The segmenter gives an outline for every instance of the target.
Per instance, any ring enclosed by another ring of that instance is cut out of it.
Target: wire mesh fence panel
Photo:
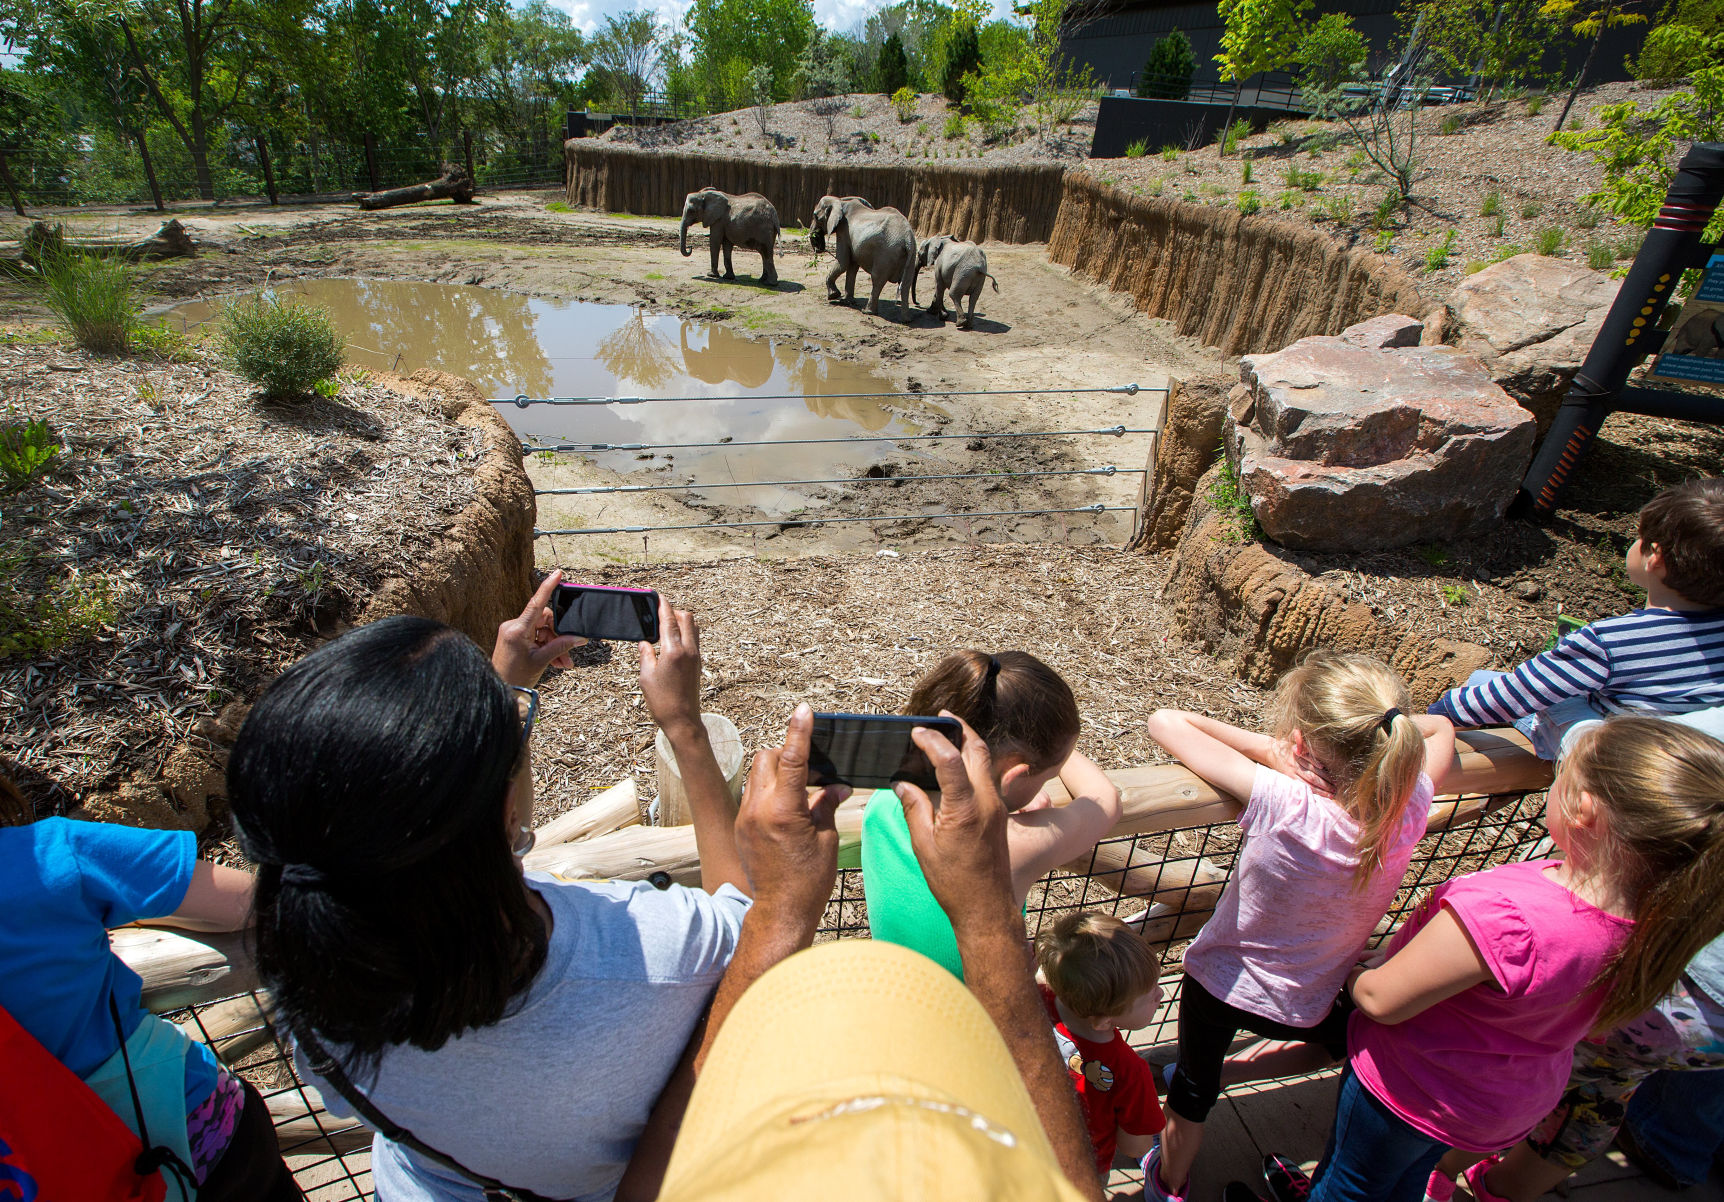
[[[1131,921],[1159,948],[1164,966],[1164,1002],[1153,1025],[1132,1035],[1130,1043],[1142,1053],[1173,1043],[1183,977],[1178,970],[1186,947],[1212,912],[1233,870],[1242,843],[1236,825],[1214,824],[1102,840],[1084,860],[1051,873],[1033,888],[1025,908],[1026,933],[1032,937],[1067,913],[1097,909]],[[266,999],[256,993],[245,993],[167,1013],[188,1035],[209,1045],[219,1058],[258,1089],[268,1103],[283,1154],[309,1202],[360,1202],[371,1197],[370,1132],[359,1122],[330,1115],[316,1090],[302,1083],[287,1049],[265,1019]],[[1377,932],[1385,938],[1434,886],[1452,877],[1544,853],[1543,794],[1514,794],[1465,798],[1438,806],[1429,831],[1418,845],[1402,886]],[[814,938],[817,943],[870,936],[860,868],[842,868]],[[1129,1182],[1130,1174],[1119,1174],[1114,1184]]]

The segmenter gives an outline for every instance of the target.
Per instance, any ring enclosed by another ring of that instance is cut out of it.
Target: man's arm
[[[702,716],[699,699],[701,675],[698,625],[689,611],[673,610],[662,597],[660,601],[660,647],[640,643],[640,683],[648,709],[670,744],[684,786],[701,866],[702,887],[711,894],[728,882],[746,894],[751,892],[749,882],[738,857],[734,830],[736,814],[723,773],[718,766]]]
[[[1034,971],[1021,918],[1014,904],[1004,805],[994,787],[987,744],[966,725],[962,751],[929,729],[917,727],[912,737],[929,758],[942,788],[937,809],[923,790],[903,782],[898,787],[915,853],[932,892],[952,921],[964,967],[965,983],[994,1023],[1013,1058],[1064,1173],[1083,1196],[1100,1199],[1093,1152],[1066,1069],[1059,1059],[1048,1014],[1034,984]]]

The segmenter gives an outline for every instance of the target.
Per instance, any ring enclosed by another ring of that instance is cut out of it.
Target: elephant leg
[[[775,285],[779,280],[775,269],[772,249],[769,245],[762,252],[762,272],[760,277],[762,284],[769,286]]]
[[[879,300],[887,281],[881,276],[870,275],[870,298],[865,308],[866,313],[877,315],[879,310]]]
[[[710,265],[710,277],[719,278],[719,266],[721,239],[715,230],[709,237]]]
[[[730,280],[736,279],[732,260],[733,248],[731,243],[727,240],[723,243],[724,273],[723,279]]]
[[[942,302],[945,286],[943,282],[936,278],[935,291],[927,311],[935,320],[943,321],[946,315]]]
[[[837,278],[845,271],[843,263],[837,263],[828,274],[825,281],[827,294],[829,302],[837,302],[842,299],[842,295],[836,285]]]
[[[973,328],[976,303],[980,292],[979,288],[974,290],[969,294],[967,312],[965,317],[961,324],[966,329]]]

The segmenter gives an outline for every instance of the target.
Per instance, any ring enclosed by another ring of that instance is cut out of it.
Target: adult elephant
[[[763,264],[759,280],[766,286],[776,285],[778,278],[773,262],[774,249],[781,227],[776,209],[768,199],[758,193],[730,194],[714,188],[707,188],[687,195],[681,217],[680,234],[680,252],[684,258],[692,255],[688,242],[688,228],[696,221],[708,228],[712,276],[719,277],[719,256],[722,248],[724,263],[723,279],[735,280],[732,258],[733,247],[761,253]]]
[[[857,270],[867,270],[871,280],[871,295],[865,311],[877,315],[880,295],[888,283],[899,283],[898,310],[900,320],[908,322],[918,267],[916,238],[907,217],[893,207],[873,208],[864,198],[826,195],[816,204],[810,241],[816,251],[824,250],[827,237],[833,239],[836,264],[825,280],[829,301],[854,300]],[[847,278],[844,294],[839,293],[835,282],[841,273]]]

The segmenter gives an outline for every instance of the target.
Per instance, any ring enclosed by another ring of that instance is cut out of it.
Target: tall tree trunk
[[[1566,98],[1561,111],[1553,128],[1553,132],[1561,130],[1573,104],[1584,84],[1592,62],[1616,5],[1612,4],[1607,6],[1599,19],[1599,26],[1573,87]]]
[[[5,153],[0,151],[0,183],[4,184],[9,196],[16,215],[20,217],[28,217],[7,163]]]
[[[200,108],[193,108],[190,114],[190,131],[192,136],[188,149],[192,158],[200,198],[212,202],[216,200],[212,175],[209,167],[207,133],[203,114]]]
[[[1227,149],[1228,131],[1232,128],[1233,116],[1238,104],[1242,90],[1243,78],[1236,77],[1234,90],[1226,120],[1222,129],[1219,141],[1219,157],[1225,157]]]
[[[164,201],[147,143],[147,131],[145,127],[140,127],[130,131],[138,146],[143,168],[157,212],[165,211]]]

